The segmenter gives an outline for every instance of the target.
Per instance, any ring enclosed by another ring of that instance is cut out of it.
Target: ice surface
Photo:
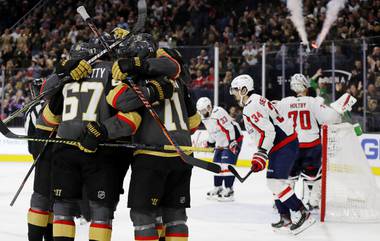
[[[380,224],[365,224],[317,223],[309,229],[296,236],[273,233],[269,224],[278,218],[272,208],[272,197],[266,186],[264,173],[254,174],[244,183],[235,183],[235,202],[229,203],[222,203],[215,201],[206,200],[205,195],[208,190],[212,188],[213,182],[212,174],[202,170],[194,169],[191,188],[192,194],[192,208],[188,210],[190,234],[190,240],[199,241],[207,241],[211,240],[226,241],[254,240],[261,241],[291,241],[297,240],[324,241],[380,241]],[[11,200],[28,169],[32,163],[0,163],[0,241],[27,241],[27,234],[26,213],[29,207],[29,202],[32,189],[33,178],[30,179],[13,207],[8,206]],[[122,195],[115,217],[113,228],[112,240],[133,240],[133,229],[129,217],[129,211],[126,205],[126,195]],[[77,226],[77,235],[76,240],[87,241],[88,225]],[[129,174],[125,181],[125,188],[128,189]],[[240,172],[244,174],[249,170],[241,168]]]

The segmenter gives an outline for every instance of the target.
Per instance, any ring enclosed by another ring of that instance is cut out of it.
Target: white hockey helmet
[[[231,96],[233,93],[233,91],[240,90],[241,90],[245,87],[247,90],[247,92],[254,90],[254,82],[251,76],[250,76],[246,74],[242,74],[244,75],[240,75],[234,78],[231,83],[230,92]]]
[[[199,98],[196,104],[197,111],[202,115],[204,116],[207,112],[212,109],[212,104],[210,99],[206,97],[202,97],[200,98]]]
[[[292,90],[297,93],[301,93],[302,92],[306,89],[310,87],[310,84],[307,78],[302,74],[295,74],[291,77],[290,86],[291,90]]]

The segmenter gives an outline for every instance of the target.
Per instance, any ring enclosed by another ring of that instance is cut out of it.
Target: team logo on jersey
[[[186,201],[186,197],[185,196],[181,196],[179,202],[181,203],[179,204],[184,204]]]
[[[103,190],[99,191],[98,192],[97,197],[100,199],[104,199],[106,195],[105,192],[106,191],[101,191]]]
[[[151,198],[151,202],[153,206],[157,206],[159,199],[157,198]]]

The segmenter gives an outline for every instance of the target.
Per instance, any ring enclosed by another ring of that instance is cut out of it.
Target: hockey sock
[[[53,225],[53,235],[54,241],[74,241],[75,235],[75,224],[73,220],[54,220]]]
[[[91,222],[89,233],[89,237],[90,241],[110,241],[111,239],[112,230],[112,226],[108,224],[92,223]]]
[[[276,199],[275,202],[275,204],[279,214],[288,215],[290,215],[290,209],[283,203],[278,199]]]
[[[28,222],[28,240],[31,241],[42,241],[43,239],[44,234],[48,225],[49,217],[49,213],[50,212],[37,210],[30,208],[28,212],[27,218]]]
[[[53,212],[49,212],[49,218],[47,226],[45,230],[44,237],[44,241],[53,241],[53,220],[54,216]]]
[[[153,229],[153,227],[151,228],[144,229],[140,230],[136,230],[135,228],[135,239],[136,241],[140,240],[157,241],[159,240],[159,236],[157,231],[155,227]]]
[[[299,211],[301,207],[305,207],[304,206],[301,200],[297,198],[297,197],[295,194],[293,189],[289,186],[287,186],[284,190],[277,195],[278,199],[285,205],[293,211]]]
[[[188,239],[188,228],[186,224],[187,223],[177,223],[179,224],[172,225],[168,224],[166,227],[166,231],[165,240],[168,241],[187,241]]]
[[[162,223],[157,223],[155,229],[156,227],[156,229],[158,233],[159,239],[160,241],[164,241],[165,239],[165,228]]]
[[[214,178],[214,186],[217,187],[222,186],[223,181],[224,177],[222,176],[215,175]]]
[[[235,177],[236,176],[224,176],[224,181],[226,189],[227,188],[232,188],[234,183]]]

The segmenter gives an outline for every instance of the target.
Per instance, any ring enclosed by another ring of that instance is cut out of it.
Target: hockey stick
[[[243,178],[232,165],[228,165],[228,168],[235,177],[242,183],[254,172],[251,169]]]
[[[137,4],[138,4],[138,17],[137,21],[132,30],[133,33],[137,33],[142,30],[145,24],[145,22],[147,15],[147,8],[146,1],[144,0],[139,0]]]
[[[167,139],[184,162],[190,165],[196,166],[215,173],[220,173],[221,167],[214,163],[209,163],[185,154],[181,149],[177,143],[172,137],[169,132],[160,119],[156,112],[152,107],[138,86],[134,82],[132,78],[127,78],[127,80],[138,97],[142,102],[149,112],[150,114],[159,126]],[[104,46],[108,44],[101,38],[98,39],[103,42]],[[97,29],[95,25],[92,29],[97,36],[98,30],[94,31],[93,28]],[[87,15],[81,17],[84,19],[91,18]]]
[[[55,86],[50,89],[43,92],[32,100],[32,101],[26,104],[25,104],[23,108],[17,110],[3,120],[5,122],[3,123],[8,123],[22,113],[23,113],[33,106],[37,104],[46,96],[52,93],[63,86],[65,84],[71,80],[71,76],[65,76],[59,84]],[[108,53],[108,49],[105,49],[100,52],[87,61],[90,64],[92,64],[101,57],[107,53]],[[117,46],[125,40],[125,38],[117,41],[110,45],[109,47],[111,50]],[[63,76],[58,76],[61,77]]]
[[[10,206],[13,206],[18,197],[21,192],[23,188],[37,164],[40,158],[44,153],[48,144],[48,142],[46,142],[43,146],[40,152],[34,161],[32,165],[28,171],[21,184],[15,194],[10,204]],[[53,135],[53,134],[55,130],[54,130],[50,133],[49,138]]]
[[[159,126],[163,132],[165,136],[170,143],[175,149],[175,150],[179,155],[184,162],[188,164],[202,168],[215,173],[220,173],[221,169],[222,168],[218,165],[214,163],[209,163],[185,154],[177,143],[172,137],[167,129],[159,117],[156,112],[152,107],[140,89],[134,82],[132,78],[127,78],[128,81],[132,88],[149,112]]]
[[[4,123],[5,122],[0,121],[0,132],[7,138],[24,140],[40,142],[51,143],[65,144],[74,146],[78,146],[79,142],[75,140],[71,140],[58,138],[40,138],[31,136],[19,135],[12,132]],[[106,147],[116,147],[114,148],[123,147],[133,149],[142,149],[156,151],[175,151],[175,147],[168,145],[154,146],[124,142],[117,142],[115,143],[100,143],[99,146]],[[193,147],[191,146],[181,146],[179,147],[185,151],[204,152],[213,152],[214,148]]]

